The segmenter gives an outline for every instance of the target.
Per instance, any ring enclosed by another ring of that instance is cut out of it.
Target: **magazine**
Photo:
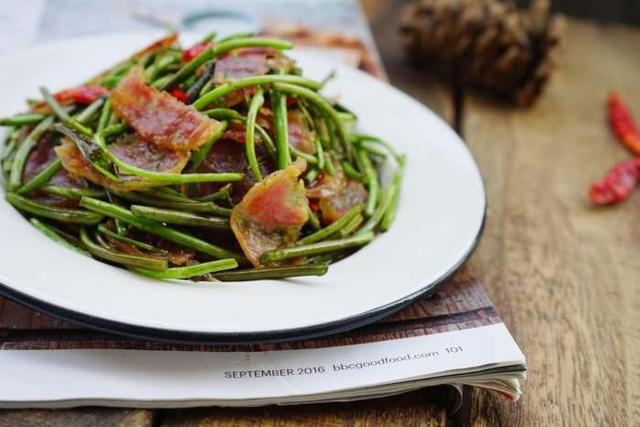
[[[492,306],[479,282],[467,271],[462,271],[430,297],[424,298],[379,323],[336,336],[294,342],[225,346],[171,344],[126,338],[82,330],[67,324],[60,333],[33,338],[10,334],[0,340],[0,375],[3,379],[0,389],[0,407],[62,407],[84,405],[143,407],[179,407],[213,405],[243,406],[304,403],[360,399],[401,393],[423,387],[446,384],[459,385],[464,384],[496,390],[514,401],[519,398],[526,371],[525,357]],[[6,301],[1,307],[11,310],[22,310]]]

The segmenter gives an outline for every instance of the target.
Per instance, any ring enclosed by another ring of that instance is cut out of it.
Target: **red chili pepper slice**
[[[319,201],[316,199],[309,199],[309,206],[312,211],[315,212],[319,211],[320,207],[319,206]]]
[[[635,154],[640,155],[640,132],[629,109],[620,97],[617,92],[611,92],[608,99],[609,117],[610,126],[617,136],[627,147],[631,151]]]
[[[629,197],[640,179],[640,157],[636,157],[631,159],[625,160],[619,163],[609,170],[604,177],[593,184],[590,191],[590,198],[593,203],[601,205],[612,204],[623,201]]]
[[[183,51],[182,55],[182,59],[183,63],[188,63],[205,50],[212,46],[212,42],[201,42]]]
[[[96,86],[87,86],[83,87],[79,87],[62,91],[54,95],[59,102],[65,104],[69,99],[76,103],[86,105],[90,104],[100,97],[108,95],[109,91],[105,88]]]
[[[66,89],[56,93],[53,96],[58,103],[64,106],[73,104],[88,105],[90,104],[100,97],[108,95],[109,92],[106,88],[98,86],[83,86],[79,87]],[[33,111],[48,111],[49,107],[44,101],[40,101],[32,107]]]
[[[170,91],[171,95],[175,98],[185,103],[187,102],[188,96],[186,92],[179,88],[175,88]]]

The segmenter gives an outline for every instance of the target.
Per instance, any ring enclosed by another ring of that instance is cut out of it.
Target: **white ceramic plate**
[[[381,136],[407,155],[408,161],[397,218],[390,231],[377,237],[371,244],[331,267],[327,275],[320,277],[233,283],[200,283],[164,282],[148,279],[75,253],[50,240],[33,227],[9,204],[0,199],[0,292],[37,309],[103,329],[131,335],[179,341],[240,342],[292,339],[339,332],[371,322],[389,314],[428,292],[452,274],[468,257],[476,244],[483,226],[485,211],[485,195],[482,180],[475,162],[462,141],[444,122],[422,105],[392,87],[358,71],[338,66],[337,76],[325,90],[327,96],[339,96],[342,103],[359,116],[359,131]],[[5,116],[23,110],[26,97],[38,97],[38,87],[44,85],[53,90],[76,85],[146,44],[151,36],[140,34],[117,34],[57,42],[0,58],[0,115]],[[335,66],[299,51],[296,55],[307,76],[321,80]]]

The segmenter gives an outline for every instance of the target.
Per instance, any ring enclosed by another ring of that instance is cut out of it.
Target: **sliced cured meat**
[[[22,182],[25,183],[29,181],[55,160],[57,157],[54,150],[55,144],[55,138],[50,134],[45,134],[36,147],[30,154],[26,161],[23,173]],[[74,200],[49,194],[36,190],[29,196],[33,199],[43,203],[59,207],[76,207],[78,203]],[[80,188],[84,184],[82,180],[73,178],[65,169],[59,171],[50,179],[49,184],[63,187]]]
[[[294,64],[292,60],[286,57],[277,49],[263,48],[253,47],[255,48],[244,48],[231,51],[217,60],[214,73],[214,82],[218,84],[243,78],[267,74],[271,69],[278,70],[291,71]]]
[[[107,147],[117,158],[130,165],[147,170],[155,172],[180,173],[190,158],[189,152],[162,149],[152,144],[145,142],[136,135],[132,134],[123,137],[119,139],[114,143]]]
[[[368,194],[365,188],[361,183],[352,180],[348,180],[343,188],[335,194],[328,197],[319,198],[319,207],[322,214],[323,222],[330,223],[335,221],[340,218],[355,206],[366,202]]]
[[[55,151],[60,159],[65,170],[69,172],[72,177],[79,178],[84,178],[98,185],[111,189],[124,192],[131,191],[145,186],[136,187],[134,186],[126,186],[107,178],[94,169],[90,162],[85,159],[74,143],[68,140],[64,139],[61,145],[56,147]]]
[[[333,175],[323,172],[320,173],[314,182],[311,183],[307,188],[307,197],[315,199],[326,198],[333,196],[343,189],[346,184],[346,181],[343,169],[339,161],[334,161],[334,171]]]
[[[314,154],[316,151],[316,147],[314,141],[315,135],[310,129],[304,116],[300,111],[294,110],[288,112],[287,116],[288,126],[288,136],[289,144],[295,148],[307,154]]]
[[[306,164],[303,159],[299,159],[285,169],[274,172],[252,187],[239,204],[233,208],[230,221],[232,230],[244,252],[253,265],[257,267],[262,266],[258,258],[266,252],[287,246],[296,242],[301,228],[308,221],[308,201],[305,194],[304,184],[299,178],[300,174],[306,169]]]
[[[309,198],[314,200],[314,204],[321,212],[323,222],[328,224],[338,219],[358,204],[362,204],[366,202],[368,193],[364,186],[359,182],[347,179],[339,162],[334,162],[335,173],[331,175],[322,172],[317,179],[308,187],[306,193]]]
[[[244,175],[243,181],[232,182],[232,201],[237,204],[255,183],[253,175],[250,171],[246,158],[245,146],[229,140],[221,140],[216,142],[200,166],[197,172],[204,173],[242,172]],[[271,157],[263,144],[255,144],[256,154],[262,175],[266,176],[275,170],[275,166]],[[225,185],[224,183],[200,183],[198,194],[202,196],[215,192]]]
[[[246,128],[245,123],[231,122],[223,134],[222,139],[244,144],[246,140]],[[255,137],[255,143],[261,143],[262,141],[260,135],[256,134]]]
[[[217,60],[215,67],[213,79],[214,83],[218,85],[228,82],[248,77],[268,74],[272,69],[277,70],[284,70],[288,73],[293,67],[293,61],[281,54],[281,52],[275,49],[263,48],[243,48],[231,51]],[[224,105],[230,107],[238,104],[248,98],[255,92],[255,88],[248,88],[233,92],[225,96],[223,100]]]
[[[220,84],[228,81],[232,81],[247,77],[267,74],[269,70],[267,63],[267,57],[266,53],[245,53],[241,52],[229,54],[221,58],[216,62],[214,74],[214,82]]]
[[[141,138],[162,148],[180,151],[188,151],[196,149],[211,139],[218,130],[220,123],[199,112],[192,107],[184,104],[166,92],[162,92],[144,83],[142,67],[134,67],[112,92],[112,105],[115,112],[134,128]]]
[[[307,197],[316,199],[327,198],[337,194],[346,184],[341,168],[332,175],[322,172],[318,177],[307,189]]]

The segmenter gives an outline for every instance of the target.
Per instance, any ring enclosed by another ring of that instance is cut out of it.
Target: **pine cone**
[[[533,0],[528,10],[520,12],[511,1],[483,0],[417,0],[404,11],[401,26],[406,52],[411,62],[418,66],[427,66],[446,76],[456,75],[473,85],[487,89],[520,105],[530,105],[542,91],[555,67],[564,26],[563,18],[549,14],[549,0]]]

